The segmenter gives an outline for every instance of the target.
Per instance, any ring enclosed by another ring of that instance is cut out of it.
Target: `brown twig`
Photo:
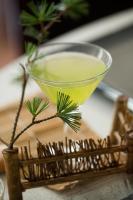
[[[9,146],[9,148],[13,148],[12,143],[13,145],[13,142],[16,132],[17,125],[19,118],[23,103],[24,99],[25,92],[27,81],[27,77],[25,69],[25,67],[20,63],[21,68],[22,66],[23,72],[23,77],[24,79],[22,87],[22,92],[20,100],[20,102],[16,116],[14,124],[11,138]]]

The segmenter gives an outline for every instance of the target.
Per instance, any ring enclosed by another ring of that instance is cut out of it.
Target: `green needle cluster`
[[[62,0],[57,4],[53,3],[49,3],[45,0],[43,0],[39,3],[36,3],[32,0],[27,5],[26,9],[22,11],[20,18],[24,29],[24,34],[29,37],[35,40],[37,44],[43,43],[46,38],[47,38],[50,31],[50,29],[55,23],[60,22],[62,17],[66,17],[66,16],[71,18],[76,19],[80,18],[82,15],[86,15],[87,14],[89,9],[88,7],[88,3],[84,0]]]

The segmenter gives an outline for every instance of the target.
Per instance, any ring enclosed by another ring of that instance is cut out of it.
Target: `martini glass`
[[[34,79],[46,96],[49,97],[52,102],[56,104],[57,92],[61,92],[65,94],[70,95],[72,101],[81,106],[89,96],[90,97],[109,69],[111,65],[112,61],[111,55],[104,49],[98,46],[92,44],[84,43],[51,43],[44,46],[42,51],[45,56],[37,61],[31,66],[29,66],[29,72],[30,76]]]

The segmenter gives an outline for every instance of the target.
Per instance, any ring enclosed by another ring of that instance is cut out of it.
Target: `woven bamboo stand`
[[[35,157],[33,156],[31,151],[30,146],[25,146],[20,148],[19,153],[22,157],[18,156],[18,149],[8,150],[4,149],[3,153],[5,164],[7,178],[7,182],[10,200],[22,200],[22,191],[31,188],[46,185],[59,183],[68,181],[81,180],[87,178],[109,175],[110,174],[125,172],[129,173],[133,173],[133,114],[128,110],[127,105],[127,98],[123,96],[119,97],[116,103],[116,110],[114,119],[113,126],[110,136],[104,139],[99,139],[96,141],[90,138],[84,140],[74,141],[66,139],[64,143],[62,141],[45,144],[38,142],[36,148],[37,156]],[[116,139],[116,132],[120,139]],[[123,153],[126,158],[123,162]]]

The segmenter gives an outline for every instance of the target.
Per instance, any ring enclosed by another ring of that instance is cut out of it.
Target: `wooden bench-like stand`
[[[18,148],[14,148],[13,150],[4,149],[3,153],[5,164],[9,197],[10,200],[19,200],[23,199],[22,194],[23,191],[30,188],[59,183],[70,181],[85,179],[85,178],[103,176],[110,174],[123,172],[124,171],[128,173],[133,173],[133,114],[128,110],[127,106],[128,98],[124,96],[118,98],[116,105],[116,110],[114,118],[112,130],[110,134],[107,138],[95,140],[90,138],[90,139],[75,141],[66,138],[65,142],[52,142],[47,144],[43,144],[38,141],[36,149],[37,155],[35,158],[32,154],[30,144],[27,146],[21,147],[18,153]]]

